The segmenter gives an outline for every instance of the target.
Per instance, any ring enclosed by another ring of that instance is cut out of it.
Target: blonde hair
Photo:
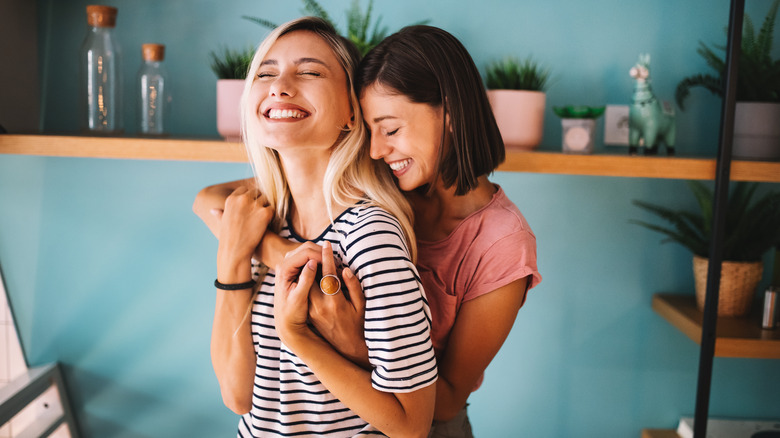
[[[371,159],[367,142],[368,134],[363,121],[358,97],[354,89],[354,71],[359,61],[358,51],[352,43],[337,34],[331,25],[316,17],[302,17],[279,26],[267,36],[257,49],[249,68],[241,101],[241,122],[243,139],[258,187],[277,214],[272,226],[278,232],[282,222],[289,215],[291,198],[286,176],[283,171],[278,153],[263,143],[261,136],[252,128],[251,117],[257,117],[256,113],[248,107],[248,97],[258,69],[267,54],[279,38],[294,31],[306,31],[313,32],[328,44],[346,73],[350,104],[355,122],[352,128],[346,128],[333,147],[323,180],[323,192],[330,221],[334,220],[333,205],[353,205],[362,201],[369,205],[374,205],[384,208],[400,222],[412,262],[416,262],[416,244],[412,223],[413,218],[410,204],[397,188],[387,167]]]

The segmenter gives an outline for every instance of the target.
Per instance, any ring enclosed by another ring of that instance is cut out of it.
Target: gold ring
[[[320,281],[320,288],[323,294],[328,295],[335,295],[339,293],[341,288],[341,283],[339,278],[335,275],[330,274],[322,277]]]

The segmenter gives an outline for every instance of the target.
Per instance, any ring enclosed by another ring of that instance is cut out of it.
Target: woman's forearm
[[[254,258],[261,261],[267,266],[272,267],[276,266],[282,262],[286,254],[301,245],[300,244],[282,237],[277,234],[267,230],[255,254]]]
[[[211,355],[213,367],[219,383],[223,401],[227,407],[236,413],[242,415],[250,411],[251,406],[256,363],[256,359],[251,332],[251,307],[254,294],[252,287],[241,290],[217,290],[211,342]],[[235,232],[231,236],[229,224],[217,250],[217,280],[224,284],[239,284],[249,282],[252,278],[249,252],[250,244],[244,249],[233,246],[236,240]]]
[[[217,296],[211,341],[211,354],[212,364],[219,383],[223,401],[227,407],[236,413],[242,415],[250,411],[253,389],[256,362],[250,327],[250,309],[252,297],[252,291],[227,291],[217,290]]]
[[[436,398],[434,414],[434,419],[438,421],[448,421],[455,417],[464,407],[471,392],[471,388],[467,390],[463,388],[459,389],[446,379],[446,376],[440,374],[436,382]]]

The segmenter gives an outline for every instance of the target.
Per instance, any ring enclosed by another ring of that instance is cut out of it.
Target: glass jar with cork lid
[[[167,83],[167,73],[163,65],[165,46],[161,44],[150,44],[142,44],[142,56],[143,60],[137,76],[137,108],[138,134],[146,136],[160,136],[166,133],[166,121],[170,96],[169,87]]]
[[[117,15],[117,8],[100,5],[90,5],[86,7],[88,28],[87,34],[80,49],[80,78],[81,84],[80,103],[80,117],[82,130],[88,133],[110,135],[121,134],[123,130],[121,91],[121,52],[119,44],[114,33]]]

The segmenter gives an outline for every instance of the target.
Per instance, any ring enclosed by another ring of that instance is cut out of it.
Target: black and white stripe
[[[381,391],[400,393],[413,391],[433,383],[438,376],[430,336],[431,315],[416,269],[409,259],[409,253],[399,224],[395,218],[381,208],[370,206],[356,206],[346,211],[313,242],[321,244],[330,240],[337,261],[357,274],[366,295],[365,335],[371,364],[373,388]],[[254,385],[252,410],[239,421],[238,437],[280,436],[299,437],[345,437],[381,434],[333,397],[306,365],[281,343],[274,328],[273,307],[274,273],[270,269],[263,280],[252,310],[252,333],[257,355],[257,367]],[[304,241],[285,225],[280,235],[295,241]]]

